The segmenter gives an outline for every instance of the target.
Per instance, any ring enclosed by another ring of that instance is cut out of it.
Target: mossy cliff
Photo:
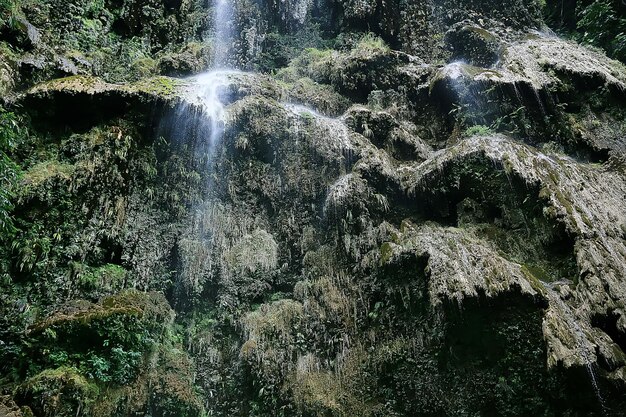
[[[219,28],[213,13],[219,2],[181,1],[0,1],[0,315],[0,415],[18,416],[621,416],[626,405],[626,66],[619,62],[619,43],[579,37],[592,11],[587,1],[574,6],[577,16],[554,14],[561,2],[469,0],[421,1],[231,1],[227,63],[233,70],[200,74],[212,66]],[[623,20],[620,9],[610,4],[614,19]],[[557,37],[546,24],[573,38]],[[575,41],[604,46],[606,52]]]

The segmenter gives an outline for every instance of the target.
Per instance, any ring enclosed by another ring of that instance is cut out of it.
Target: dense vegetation
[[[561,0],[548,3],[546,10],[549,21],[554,25],[558,31],[571,36],[581,42],[599,47],[605,50],[608,55],[622,61],[626,61],[626,4],[619,0]]]
[[[12,192],[17,183],[19,172],[19,167],[11,158],[11,154],[16,146],[20,138],[22,127],[16,118],[14,113],[6,111],[3,107],[0,107],[0,233],[3,236],[10,236],[13,229],[13,225],[10,213],[13,207],[12,200],[14,196]]]

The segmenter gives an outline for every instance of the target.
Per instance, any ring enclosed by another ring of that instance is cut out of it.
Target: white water
[[[225,88],[228,84],[228,74],[234,72],[227,69],[229,64],[230,46],[232,42],[233,9],[230,0],[215,0],[214,9],[214,20],[213,53],[211,70],[194,78],[197,89],[197,97],[203,114],[207,121],[209,130],[207,139],[209,153],[219,141],[223,134],[226,121],[226,113],[222,98]]]
[[[232,44],[233,32],[233,23],[234,15],[231,0],[215,0],[214,9],[214,25],[213,52],[212,69],[224,69],[229,68],[230,48]]]
[[[209,124],[210,130],[208,141],[209,148],[213,148],[217,143],[223,134],[226,118],[225,107],[220,97],[220,93],[228,84],[228,71],[222,71],[218,70],[208,72],[198,76],[195,80],[198,90],[198,98],[201,105],[201,109]]]
[[[442,71],[445,76],[452,80],[457,80],[463,77],[464,73],[463,66],[466,65],[463,61],[457,61],[450,63],[445,66]]]

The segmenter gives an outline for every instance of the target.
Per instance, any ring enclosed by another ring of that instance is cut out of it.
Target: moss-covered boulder
[[[446,36],[446,43],[452,51],[451,59],[456,60],[462,60],[473,65],[490,68],[499,58],[500,41],[497,36],[485,29],[467,24],[460,24],[450,29]]]
[[[63,416],[90,415],[92,408],[101,394],[97,384],[90,382],[75,369],[68,367],[61,367],[56,369],[46,370],[26,381],[18,390],[16,397],[17,401],[22,404],[28,404],[30,408],[36,415],[49,416]]]
[[[24,371],[32,376],[19,386],[15,399],[21,406],[28,406],[38,415],[114,415],[117,409],[126,412],[153,409],[165,414],[174,412],[189,416],[200,415],[202,408],[190,379],[191,369],[185,354],[172,344],[172,325],[174,314],[162,294],[128,290],[105,298],[97,304],[81,301],[71,303],[32,325],[29,334],[32,355],[38,359],[25,366]],[[150,386],[161,387],[153,392],[149,390]]]

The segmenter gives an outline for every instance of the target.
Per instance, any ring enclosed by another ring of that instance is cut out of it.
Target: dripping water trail
[[[539,281],[542,287],[546,290],[549,300],[555,303],[562,312],[562,316],[565,320],[568,327],[571,330],[574,337],[577,351],[581,355],[595,395],[604,414],[606,414],[607,408],[604,398],[601,392],[597,376],[594,367],[594,360],[593,355],[585,344],[586,338],[585,334],[575,317],[571,309],[553,288],[552,284]]]
[[[348,128],[344,120],[323,115],[311,108],[303,105],[290,103],[283,103],[283,107],[295,115],[300,119],[293,124],[294,132],[296,135],[295,142],[298,143],[298,137],[300,130],[299,123],[308,120],[313,120],[316,124],[316,128],[320,131],[325,133],[321,137],[328,138],[333,138],[333,140],[327,143],[334,143],[335,149],[343,159],[342,170],[346,173],[350,171],[355,161],[355,156],[354,147],[350,140]]]

